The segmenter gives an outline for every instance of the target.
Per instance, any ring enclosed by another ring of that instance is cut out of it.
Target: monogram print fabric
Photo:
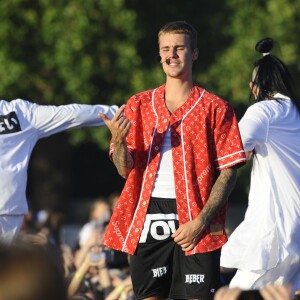
[[[165,84],[157,89],[144,92],[131,97],[126,105],[125,114],[132,124],[130,131],[127,137],[127,145],[134,158],[135,164],[128,177],[106,232],[104,242],[108,247],[134,254],[145,220],[154,181],[159,164],[163,140],[166,130],[170,125],[177,209],[180,224],[184,224],[197,216],[207,201],[213,185],[221,170],[246,161],[235,115],[233,109],[227,102],[195,85],[187,101],[171,115],[165,105],[164,98]],[[224,206],[214,218],[211,226],[207,228],[195,249],[186,253],[188,255],[212,251],[221,247],[227,240],[225,229],[226,206]],[[111,142],[110,155],[115,147]],[[217,232],[211,232],[211,228],[218,228]]]

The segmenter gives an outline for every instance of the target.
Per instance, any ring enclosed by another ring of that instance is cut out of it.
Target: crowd
[[[105,228],[110,218],[112,210],[119,196],[115,194],[108,199],[99,198],[91,203],[89,219],[87,223],[82,226],[78,233],[77,242],[73,245],[69,245],[60,241],[60,231],[62,223],[57,220],[57,213],[44,211],[38,212],[44,214],[44,218],[33,217],[38,213],[29,212],[26,216],[21,231],[13,244],[0,244],[0,299],[21,300],[110,300],[131,300],[136,299],[133,289],[129,271],[129,264],[127,254],[111,250],[102,244]],[[222,287],[218,290],[214,298],[216,300],[290,300],[290,287],[281,285],[269,285],[260,290],[243,290],[239,288],[229,288],[228,285],[233,275],[222,273]],[[294,299],[298,300],[297,292]]]
[[[7,275],[0,285],[0,299],[22,300],[49,299],[59,300],[74,299],[99,300],[134,299],[130,275],[127,255],[122,252],[112,250],[103,245],[103,235],[111,214],[116,196],[115,195],[108,200],[104,198],[99,198],[92,202],[88,222],[79,230],[76,243],[72,245],[62,242],[60,233],[62,222],[58,220],[57,213],[48,211],[31,212],[26,215],[21,229],[14,242],[10,245],[6,244],[1,245],[0,265],[2,266],[1,274]]]

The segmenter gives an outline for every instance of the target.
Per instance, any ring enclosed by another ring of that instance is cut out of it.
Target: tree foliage
[[[225,96],[232,100],[234,105],[243,104],[247,105],[249,90],[248,84],[251,79],[252,70],[254,61],[261,57],[254,49],[256,42],[261,39],[268,36],[273,38],[277,43],[273,53],[278,55],[285,63],[289,65],[293,73],[295,79],[299,78],[299,62],[298,58],[299,48],[299,25],[298,27],[299,15],[300,1],[279,0],[277,1],[265,1],[255,0],[251,1],[233,0],[226,0],[227,4],[231,11],[230,20],[222,29],[222,35],[227,36],[231,43],[226,47],[220,47],[214,64],[210,66],[209,71],[203,77],[204,82],[214,82],[216,92]]]
[[[7,99],[19,97],[45,104],[65,104],[74,102],[91,104],[102,103],[123,103],[139,81],[139,71],[141,67],[141,60],[136,51],[136,43],[139,37],[139,30],[135,27],[136,11],[125,8],[123,0],[54,1],[42,0],[33,1],[25,0],[0,1],[0,90],[1,96]],[[93,131],[85,130],[72,132],[77,140],[82,140],[86,134],[91,139],[99,139],[100,134]],[[89,135],[92,131],[95,135]]]
[[[254,1],[231,0],[221,1],[200,1],[192,0],[185,4],[178,0],[96,0],[51,1],[47,0],[1,0],[0,5],[0,92],[2,97],[9,99],[21,97],[45,104],[88,103],[123,103],[133,93],[156,86],[165,80],[158,59],[157,33],[160,27],[167,22],[175,20],[185,20],[193,24],[199,32],[199,45],[200,53],[199,60],[195,66],[195,78],[197,82],[216,93],[232,101],[235,105],[247,103],[248,85],[253,61],[259,57],[253,49],[257,40],[266,36],[270,36],[277,40],[280,46],[278,53],[291,68],[297,79],[300,65],[297,55],[299,51],[299,14],[300,0]]]

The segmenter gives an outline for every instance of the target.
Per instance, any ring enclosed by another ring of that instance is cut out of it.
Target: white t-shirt
[[[162,151],[159,165],[154,184],[151,195],[152,197],[165,198],[174,199],[176,198],[174,177],[173,162],[172,153],[171,138],[170,125],[165,134],[163,143],[162,147]]]
[[[22,215],[27,213],[28,209],[26,197],[27,171],[30,156],[34,147],[38,140],[56,133],[72,128],[77,128],[87,126],[103,126],[105,122],[97,115],[101,112],[112,118],[118,108],[117,106],[97,105],[82,105],[76,104],[57,106],[38,105],[21,99],[17,99],[9,102],[0,99],[0,215]]]
[[[239,124],[240,131],[245,151],[255,151],[251,176],[251,184],[249,196],[249,205],[246,212],[244,221],[238,226],[222,249],[221,266],[251,271],[268,270],[274,267],[290,255],[295,256],[295,263],[300,264],[300,116],[295,106],[290,99],[280,94],[274,95],[278,100],[268,100],[259,102],[249,107]]]

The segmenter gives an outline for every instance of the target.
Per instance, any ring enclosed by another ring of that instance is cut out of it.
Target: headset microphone
[[[170,62],[170,59],[169,58],[163,61],[161,59],[160,62],[162,64],[167,63],[169,66]]]

